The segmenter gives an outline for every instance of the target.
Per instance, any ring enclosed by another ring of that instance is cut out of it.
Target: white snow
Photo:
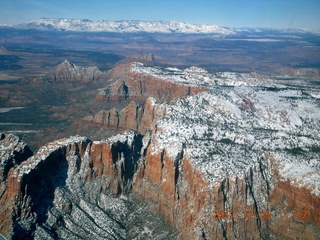
[[[32,156],[21,164],[16,167],[13,174],[16,176],[22,177],[25,174],[27,174],[33,169],[42,161],[46,159],[49,155],[58,150],[68,146],[69,145],[80,142],[84,142],[88,140],[87,138],[78,136],[71,136],[73,137],[65,138],[49,143],[42,147]]]
[[[59,30],[87,32],[133,32],[166,33],[172,33],[207,34],[219,34],[223,35],[234,34],[234,31],[214,25],[204,25],[194,24],[172,21],[168,22],[164,21],[133,21],[135,20],[111,21],[104,20],[94,21],[87,20],[61,19],[42,18],[40,19],[34,20],[28,23],[21,24],[16,26],[17,28],[28,29],[53,30]]]
[[[299,89],[301,81],[290,81],[291,87],[286,86],[284,81],[276,80],[255,74],[223,73],[210,73],[194,68],[189,68],[188,70],[164,69],[157,67],[146,67],[139,63],[132,64],[132,70],[143,74],[150,75],[169,81],[185,84],[204,85],[208,88],[208,92],[182,99],[174,104],[164,104],[154,103],[161,107],[166,108],[167,115],[157,120],[157,131],[153,132],[151,143],[152,154],[159,154],[164,148],[173,161],[182,151],[183,144],[185,144],[184,153],[186,157],[190,159],[195,168],[200,170],[212,183],[230,177],[241,176],[251,168],[257,166],[257,161],[265,153],[273,154],[286,173],[283,178],[298,179],[301,174],[302,179],[298,184],[312,189],[312,193],[320,195],[318,186],[320,164],[315,164],[319,159],[317,152],[312,150],[320,147],[320,110],[317,100],[313,97],[305,94]],[[301,172],[301,166],[306,166]],[[206,76],[206,82],[202,81]],[[304,84],[304,88],[309,86]]]
[[[290,183],[294,185],[295,186],[302,187],[306,187],[306,188],[311,190],[311,193],[320,196],[320,176],[319,172],[316,172],[314,167],[313,167],[304,163],[296,163],[291,162],[289,163],[285,163],[281,166],[280,171],[282,177],[284,181],[288,179],[290,179]],[[320,162],[320,158],[316,159],[318,160],[312,160],[315,161]]]

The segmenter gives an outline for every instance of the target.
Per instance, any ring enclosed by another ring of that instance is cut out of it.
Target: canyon
[[[1,96],[8,103],[20,103],[33,97],[40,102],[47,98],[70,105],[50,106],[50,112],[57,119],[69,119],[70,128],[61,139],[57,140],[58,132],[42,139],[50,142],[42,145],[33,153],[24,141],[9,133],[1,133],[0,142],[1,157],[0,234],[13,239],[79,239],[83,238],[108,239],[317,239],[320,234],[320,180],[319,167],[320,138],[319,81],[316,69],[289,70],[285,76],[266,76],[255,73],[209,72],[199,66],[182,69],[174,67],[147,66],[139,62],[120,64],[105,73],[94,67],[80,67],[68,61],[63,61],[51,72],[43,77],[19,82],[15,88],[17,92],[27,89],[23,96],[13,95]],[[74,136],[74,128],[82,127],[81,136]],[[99,138],[97,131],[111,133]],[[48,95],[48,89],[54,93]]]

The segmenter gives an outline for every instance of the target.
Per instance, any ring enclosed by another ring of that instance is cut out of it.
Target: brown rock
[[[320,197],[310,194],[310,190],[294,187],[288,182],[282,182],[278,176],[276,163],[272,156],[266,155],[267,166],[273,165],[275,173],[271,180],[275,185],[269,192],[265,192],[267,188],[261,185],[260,194],[267,197],[265,201],[269,202],[268,208],[263,209],[258,207],[254,199],[254,185],[263,184],[256,181],[264,181],[260,171],[254,168],[241,178],[237,177],[233,180],[227,178],[220,182],[211,183],[197,170],[193,167],[191,161],[183,156],[183,150],[175,159],[170,158],[165,149],[157,153],[153,153],[153,147],[149,146],[144,162],[140,163],[133,186],[133,193],[137,199],[141,199],[155,206],[155,209],[163,214],[167,222],[174,225],[176,229],[182,230],[182,239],[197,239],[201,238],[214,239],[220,239],[224,237],[228,239],[266,239],[272,236],[276,239],[316,239],[319,232],[319,204]],[[295,212],[296,216],[299,209],[301,218],[304,210],[308,215],[303,219],[279,217],[279,210]],[[229,217],[214,218],[215,209],[219,214],[229,212]],[[237,214],[234,220],[229,218],[232,211]],[[266,219],[266,211],[270,211],[272,218]]]
[[[126,128],[137,131],[140,123],[143,112],[143,108],[137,105],[136,104],[135,102],[131,101],[125,108],[120,111],[119,118],[119,128],[126,129]]]
[[[107,73],[102,72],[96,67],[79,67],[72,63],[67,60],[64,60],[64,61],[55,67],[54,71],[46,76],[46,79],[51,81],[58,82],[75,82],[88,83],[93,81],[96,80],[102,79],[106,77]]]
[[[99,111],[96,115],[92,116],[86,116],[83,120],[86,124],[90,124],[101,127],[122,130],[128,129],[136,131],[143,134],[148,130],[149,130],[155,120],[166,115],[166,109],[165,105],[159,105],[155,104],[155,99],[151,98],[148,98],[144,106],[137,104],[132,100],[126,107],[119,111],[113,107],[111,110],[103,110]]]
[[[96,97],[96,100],[101,101],[105,101],[133,100],[144,100],[148,98],[148,97],[152,97],[161,102],[169,102],[202,92],[208,90],[204,87],[178,83],[173,82],[141,73],[133,72],[131,69],[131,64],[127,64],[125,65],[120,65],[112,70],[111,73],[110,78],[115,80],[115,82],[99,92]]]
[[[22,219],[33,226],[34,222],[41,221],[32,213],[45,214],[36,209],[37,204],[43,204],[36,201],[38,197],[47,196],[52,189],[41,187],[42,182],[50,183],[51,175],[64,169],[63,164],[67,164],[68,173],[65,177],[78,177],[83,185],[89,184],[97,180],[104,183],[93,191],[86,194],[95,196],[101,192],[117,195],[131,192],[134,197],[148,203],[164,216],[164,219],[182,233],[182,239],[293,239],[316,239],[319,235],[320,223],[319,214],[320,198],[303,187],[294,186],[289,180],[283,181],[279,173],[276,159],[271,155],[266,153],[261,160],[271,174],[266,181],[263,170],[257,166],[252,167],[239,176],[231,176],[221,180],[210,181],[194,166],[192,161],[186,157],[184,144],[180,144],[182,148],[173,155],[168,149],[159,149],[155,135],[156,131],[162,131],[153,126],[153,134],[146,134],[143,147],[141,136],[131,133],[104,141],[94,142],[81,138],[63,139],[48,145],[32,157],[15,167],[11,168],[7,175],[7,187],[0,200],[2,223],[0,230],[6,236],[12,231],[13,223]],[[124,118],[119,123],[129,125],[131,109],[136,109],[136,105],[132,102],[129,108],[123,114]],[[62,203],[63,212],[71,212],[72,208],[67,200]],[[150,99],[148,112],[154,112],[154,105]],[[265,214],[268,210],[272,215],[269,220]],[[234,220],[229,216],[232,212],[236,213]],[[35,189],[43,189],[44,193],[39,192]],[[264,205],[257,201],[266,201]],[[284,216],[278,216],[281,210]],[[289,217],[284,214],[287,210]]]
[[[12,221],[11,217],[12,211],[15,205],[15,201],[14,197],[16,193],[20,191],[20,187],[16,180],[17,179],[12,179],[12,175],[14,167],[15,167],[32,155],[32,153],[26,144],[17,137],[13,135],[0,133],[0,147],[1,145],[0,158],[1,162],[0,167],[0,226],[0,232],[6,233],[10,232]]]

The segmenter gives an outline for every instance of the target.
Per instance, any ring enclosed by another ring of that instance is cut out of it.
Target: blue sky
[[[98,20],[142,20],[151,21],[158,20],[173,21],[171,20],[200,24],[212,24],[229,27],[259,27],[320,29],[320,0],[0,0],[0,24],[16,24],[33,20],[41,17],[54,18],[68,18]]]

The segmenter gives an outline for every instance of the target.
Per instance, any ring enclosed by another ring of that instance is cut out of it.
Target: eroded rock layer
[[[182,86],[182,92],[171,98],[169,89],[157,97],[153,95],[143,104],[133,101],[123,109],[103,110],[90,117],[86,117],[84,122],[118,130],[132,129],[114,137],[99,141],[92,141],[84,137],[70,137],[47,144],[29,158],[30,153],[14,158],[17,146],[27,152],[23,144],[10,144],[18,141],[11,135],[1,135],[1,154],[2,192],[0,200],[2,224],[0,229],[2,234],[14,238],[53,239],[57,238],[134,239],[306,239],[317,239],[320,234],[320,176],[319,172],[320,130],[319,89],[301,79],[291,80],[289,86],[284,80],[266,79],[255,74],[209,73],[202,69],[194,67],[183,71],[173,68],[152,68],[136,63],[128,66],[132,74],[155,81],[161,77],[162,81]],[[119,78],[113,82],[116,86],[121,75],[128,76],[128,71],[123,66],[113,73]],[[119,96],[126,97],[127,82],[121,82]],[[186,89],[189,85],[201,90],[189,94]],[[118,96],[111,87],[104,96]],[[137,81],[131,85],[139,88],[141,82]],[[159,217],[156,213],[162,213],[163,219]]]
[[[114,68],[110,73],[110,78],[114,80],[114,82],[106,87],[101,89],[95,98],[99,101],[117,101],[126,99],[129,100],[145,100],[149,97],[152,97],[161,102],[168,102],[199,93],[207,90],[207,87],[191,84],[183,83],[183,84],[173,81],[168,81],[158,76],[149,74],[148,72],[140,72],[136,70],[136,65],[141,66],[140,63],[133,63],[131,64],[121,65]]]
[[[105,78],[107,74],[105,72],[101,72],[97,67],[80,67],[71,62],[70,63],[67,59],[56,66],[54,70],[49,74],[45,77],[45,79],[56,82],[74,82],[89,83],[95,80],[97,80]]]
[[[162,105],[157,105],[155,98],[149,97],[144,104],[138,104],[132,101],[124,108],[120,110],[113,108],[109,110],[102,110],[93,116],[88,116],[83,119],[83,123],[94,125],[98,127],[109,128],[120,130],[124,130],[128,129],[136,131],[143,134],[151,128],[153,122],[157,119],[166,116],[166,106]]]
[[[6,177],[7,187],[0,198],[1,208],[1,233],[13,239],[54,239],[58,238],[67,239],[91,238],[100,239],[129,239],[156,238],[160,236],[164,238],[175,238],[172,229],[164,224],[160,217],[149,211],[147,207],[129,199],[125,196],[131,189],[133,175],[136,170],[142,144],[142,137],[131,132],[121,136],[101,142],[94,142],[82,137],[74,137],[53,142],[43,147],[31,157],[24,161],[20,165],[11,168]]]

